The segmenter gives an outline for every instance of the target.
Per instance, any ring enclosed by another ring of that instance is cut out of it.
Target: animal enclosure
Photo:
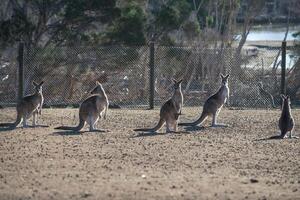
[[[31,82],[45,80],[44,93],[46,106],[65,106],[70,105],[77,106],[86,97],[96,81],[101,82],[106,91],[111,104],[115,104],[122,107],[131,108],[141,108],[148,107],[151,102],[158,106],[168,98],[172,90],[172,78],[184,78],[182,86],[184,94],[184,105],[189,106],[198,106],[203,104],[204,100],[218,88],[220,83],[219,73],[230,74],[229,84],[230,90],[229,105],[233,107],[246,107],[250,108],[271,107],[269,99],[259,95],[259,83],[263,83],[263,88],[273,96],[276,106],[280,105],[280,94],[281,56],[280,48],[261,47],[255,49],[256,54],[249,54],[249,48],[238,52],[238,48],[209,48],[160,46],[154,45],[153,51],[147,46],[119,46],[101,46],[89,47],[85,46],[57,47],[50,47],[39,49],[25,48],[23,53],[24,59],[24,95],[29,94],[32,90]],[[0,105],[14,105],[17,99],[18,89],[18,72],[17,49],[11,49],[10,53],[2,56],[0,71]],[[297,56],[290,57],[294,47],[288,47],[287,52],[288,60],[286,77],[288,94],[292,95],[292,103],[298,106],[300,97],[299,93],[300,84],[297,78],[299,73],[299,60]],[[149,62],[152,58],[154,63]]]

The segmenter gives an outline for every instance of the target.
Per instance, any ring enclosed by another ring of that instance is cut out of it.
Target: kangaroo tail
[[[180,123],[177,125],[182,126],[195,126],[202,123],[207,117],[209,115],[205,112],[202,112],[201,116],[195,121],[190,123]]]
[[[13,128],[17,127],[20,123],[22,118],[19,113],[18,115],[17,113],[17,118],[15,122],[13,123],[2,123],[1,122],[0,127],[8,127]]]
[[[78,131],[82,129],[85,123],[85,122],[80,116],[80,119],[79,124],[75,127],[63,126],[55,127],[55,129],[66,130]]]
[[[10,127],[14,125],[14,123],[0,123],[0,127]]]
[[[142,129],[134,129],[134,131],[140,131],[155,132],[157,131],[164,125],[165,121],[164,119],[160,118],[159,122],[157,124],[154,128],[150,128],[146,129],[148,128]]]

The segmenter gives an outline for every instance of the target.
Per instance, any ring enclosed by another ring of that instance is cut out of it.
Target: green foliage
[[[107,37],[109,41],[109,43],[121,43],[129,45],[141,45],[145,44],[144,25],[145,27],[145,14],[141,7],[133,1],[129,2],[124,8],[121,9],[121,16],[114,21],[107,34]]]
[[[37,0],[33,1],[19,0],[12,4],[12,16],[0,21],[0,44],[4,45],[9,45],[14,43],[19,40],[23,40],[28,46],[38,46],[40,41],[45,40],[45,35],[49,40],[48,44],[65,44],[87,42],[94,37],[90,35],[98,30],[91,31],[95,28],[95,23],[100,24],[108,24],[115,18],[120,15],[119,8],[116,7],[116,0],[62,0],[58,1],[52,0]]]
[[[183,29],[187,35],[191,38],[195,37],[195,36],[199,35],[200,31],[200,26],[198,21],[194,22],[195,21],[190,21],[186,22],[183,26]]]
[[[113,18],[119,14],[119,10],[115,7],[116,5],[116,0],[87,0],[89,1],[83,0],[65,0],[66,2],[66,11],[64,15],[65,19],[74,21],[80,19],[78,20],[82,20],[82,18],[89,19],[97,19],[101,21],[101,22],[105,22],[110,19],[108,18]]]
[[[158,13],[156,14],[157,26],[163,29],[171,29],[169,30],[177,29],[189,15],[192,9],[191,5],[190,4],[187,0],[169,0],[167,4],[163,5]]]
[[[0,38],[2,45],[7,45],[12,43],[15,41],[22,40],[26,39],[26,33],[29,32],[33,32],[36,27],[33,23],[27,20],[23,13],[19,12],[15,12],[11,18],[7,20],[0,21]]]
[[[175,41],[167,35],[163,35],[161,39],[160,45],[163,46],[175,46]]]
[[[214,20],[213,16],[206,16],[206,26],[208,27],[212,27],[214,24]]]

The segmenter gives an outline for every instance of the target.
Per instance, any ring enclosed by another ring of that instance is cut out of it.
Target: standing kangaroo
[[[222,124],[217,124],[217,117],[221,109],[226,102],[226,101],[229,97],[229,93],[228,80],[229,75],[223,76],[221,73],[221,79],[222,79],[220,88],[219,89],[216,93],[212,95],[206,100],[204,104],[202,113],[200,117],[195,121],[190,123],[179,123],[179,126],[195,126],[202,123],[211,114],[213,118],[212,123],[212,127],[225,127],[228,125]]]
[[[282,98],[282,110],[281,115],[279,119],[279,128],[281,132],[280,136],[278,137],[283,138],[285,138],[288,131],[289,133],[290,131],[289,138],[299,138],[295,136],[292,136],[292,132],[294,127],[294,120],[291,113],[290,102],[290,97],[282,94],[281,96]]]
[[[275,108],[276,108],[272,94],[271,94],[264,89],[263,86],[262,82],[259,82],[258,84],[259,90],[259,94],[261,98],[264,102],[265,105],[265,100],[268,100],[272,107]]]
[[[42,108],[44,99],[43,97],[42,90],[43,81],[39,84],[33,81],[34,82],[32,82],[35,88],[35,93],[24,97],[17,105],[16,109],[17,111],[17,118],[15,122],[13,123],[1,123],[0,126],[7,126],[11,128],[16,128],[20,123],[23,119],[23,128],[28,127],[27,123],[27,119],[31,117],[31,115],[33,115],[33,119],[32,126],[36,127],[37,123],[37,115],[42,113],[41,112]]]
[[[89,131],[95,131],[95,125],[100,117],[101,118],[104,111],[104,119],[106,119],[107,109],[108,111],[108,105],[109,105],[107,96],[101,84],[97,81],[96,86],[91,92],[92,95],[85,99],[80,106],[79,111],[79,123],[76,127],[62,126],[54,128],[56,129],[69,130],[76,131],[80,131],[84,126],[86,121],[89,125]]]
[[[181,113],[183,101],[183,95],[181,90],[181,86],[182,80],[177,81],[173,79],[174,83],[174,92],[172,97],[168,101],[164,103],[160,110],[160,118],[158,123],[154,128],[138,129],[134,129],[134,131],[140,131],[155,132],[162,128],[162,127],[166,122],[166,132],[168,133],[177,131],[177,123],[179,116]],[[171,126],[173,130],[172,132],[171,130]]]

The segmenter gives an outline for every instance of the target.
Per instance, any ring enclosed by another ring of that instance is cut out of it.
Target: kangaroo
[[[181,90],[181,86],[182,80],[177,81],[173,79],[174,85],[174,91],[173,95],[169,100],[164,103],[160,110],[160,118],[158,124],[153,128],[138,129],[134,129],[134,131],[140,131],[155,132],[161,129],[164,124],[166,123],[166,133],[175,132],[177,131],[177,122],[181,113],[183,101],[183,95]],[[171,129],[172,126],[173,131]]]
[[[195,126],[204,122],[209,115],[212,115],[213,118],[212,123],[212,127],[225,127],[228,125],[222,124],[217,124],[217,117],[221,109],[226,102],[229,97],[229,93],[228,80],[229,75],[225,76],[221,74],[221,85],[218,91],[207,99],[204,104],[202,113],[199,118],[195,121],[190,123],[179,123],[179,126]]]
[[[27,123],[27,119],[31,117],[31,115],[33,116],[33,120],[32,125],[34,128],[37,124],[37,115],[42,113],[41,112],[42,108],[44,99],[43,97],[42,90],[42,86],[44,83],[43,81],[39,84],[33,81],[32,84],[34,85],[35,89],[35,93],[24,97],[17,105],[16,109],[17,111],[17,118],[15,122],[13,123],[1,123],[0,126],[7,126],[11,128],[16,128],[21,122],[23,119],[23,128],[28,127]]]
[[[259,94],[261,98],[262,99],[263,99],[265,105],[265,100],[267,99],[270,103],[273,108],[276,108],[274,101],[274,99],[272,95],[263,88],[263,83],[261,82],[258,83],[259,90]]]
[[[106,119],[107,112],[108,108],[109,105],[107,96],[101,84],[97,81],[96,83],[96,87],[91,91],[91,96],[84,100],[80,106],[79,111],[79,123],[76,127],[62,126],[54,128],[56,129],[69,130],[76,131],[80,131],[84,126],[86,121],[89,125],[89,131],[96,131],[95,126],[96,122],[97,123],[98,119],[102,117],[102,113],[104,112],[104,118]]]
[[[281,132],[280,137],[285,139],[287,132],[290,132],[289,137],[290,138],[297,138],[299,137],[292,136],[292,132],[294,127],[294,120],[291,113],[290,102],[290,98],[288,95],[286,96],[282,94],[281,96],[282,98],[282,109],[281,116],[280,116],[278,125]]]

